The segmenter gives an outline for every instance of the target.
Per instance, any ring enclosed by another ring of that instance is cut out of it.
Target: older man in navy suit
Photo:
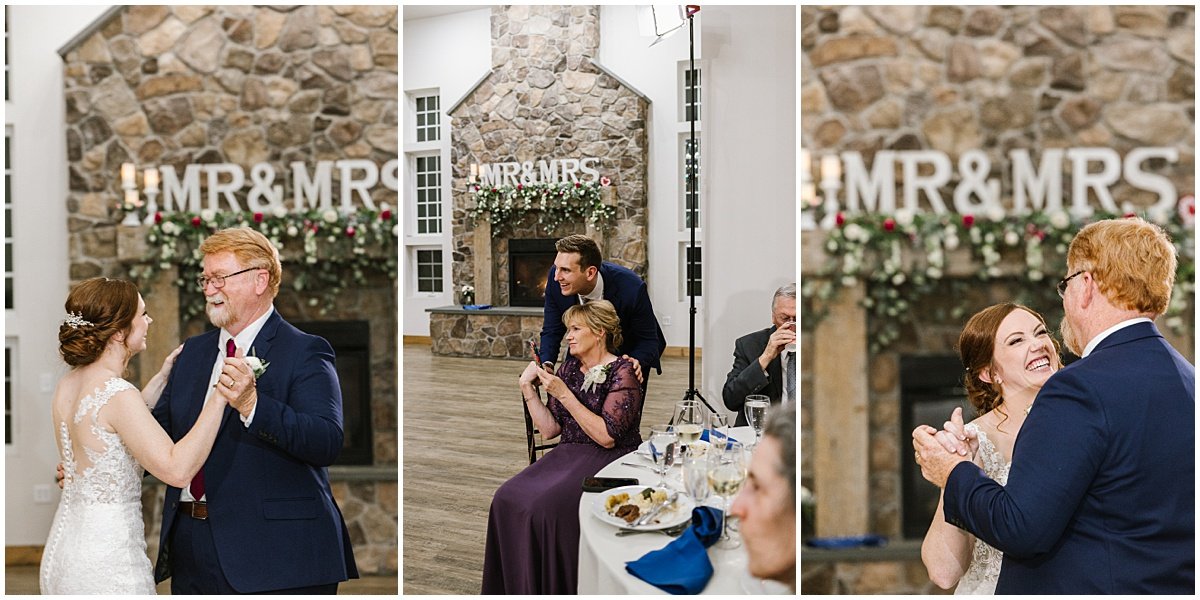
[[[1041,390],[1015,442],[1008,485],[1000,486],[969,461],[978,441],[964,433],[956,421],[943,433],[923,425],[913,432],[914,444],[924,477],[944,489],[945,519],[1005,553],[996,593],[1145,594],[1195,594],[1194,561],[1195,552],[1194,367],[1166,342],[1151,321],[1168,307],[1176,269],[1175,249],[1160,228],[1136,218],[1095,222],[1080,230],[1068,250],[1067,275],[1059,282],[1065,313],[1062,330],[1067,347],[1082,358],[1051,377]]]
[[[227,414],[206,463],[188,487],[166,490],[155,581],[171,578],[172,594],[290,593],[295,594],[336,593],[338,582],[358,576],[346,525],[332,496],[327,469],[340,453],[343,442],[341,394],[331,347],[324,339],[303,333],[282,319],[271,305],[280,285],[281,269],[277,251],[262,234],[247,227],[219,231],[202,242],[203,274],[200,280],[210,321],[219,328],[187,339],[153,414],[175,442],[190,430],[208,394],[223,394],[228,400]]]
[[[619,316],[624,341],[617,351],[633,360],[634,366],[644,392],[647,386],[650,367],[661,373],[660,358],[666,346],[666,341],[661,331],[650,300],[645,282],[630,269],[602,260],[598,245],[585,235],[571,235],[556,241],[557,256],[549,272],[545,295],[544,322],[542,331],[539,358],[543,363],[554,363],[558,357],[561,341],[567,330],[561,317],[570,306],[592,300],[605,299],[613,304]]]

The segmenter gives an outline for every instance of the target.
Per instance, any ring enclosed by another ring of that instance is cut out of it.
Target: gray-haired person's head
[[[763,433],[763,437],[771,437],[778,441],[780,450],[779,465],[779,474],[788,480],[792,501],[796,499],[796,414],[795,405],[793,404],[785,408],[780,408],[770,411]]]
[[[789,298],[795,300],[797,295],[795,283],[789,283],[777,289],[773,294],[771,306],[773,312],[777,300],[782,297]]]

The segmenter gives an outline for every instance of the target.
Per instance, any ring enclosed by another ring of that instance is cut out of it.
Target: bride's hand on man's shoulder
[[[170,352],[164,360],[160,372],[164,377],[169,375],[178,356],[183,348],[183,344],[179,344],[171,353]]]

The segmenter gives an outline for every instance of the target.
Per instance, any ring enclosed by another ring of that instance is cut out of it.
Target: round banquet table
[[[592,512],[594,502],[603,494],[584,492],[579,504],[580,536],[578,594],[666,594],[662,590],[633,576],[626,571],[625,564],[638,559],[648,552],[662,548],[677,539],[660,533],[642,533],[620,537],[615,536],[617,528],[598,519]],[[715,571],[702,594],[792,593],[787,587],[775,582],[762,582],[748,573],[745,545],[732,549],[709,548],[707,553]],[[630,453],[604,467],[597,475],[601,477],[635,477],[643,484],[654,485],[660,480],[658,474],[649,469],[621,465],[626,462],[651,466],[651,461]],[[682,489],[681,467],[675,464],[667,473],[668,486],[676,490]],[[744,441],[753,440],[753,428],[736,426],[729,431],[734,439]],[[705,504],[719,508],[721,499],[711,494]],[[729,534],[740,539],[738,531]]]

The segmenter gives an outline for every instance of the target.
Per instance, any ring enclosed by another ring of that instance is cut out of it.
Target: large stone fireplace
[[[501,6],[491,9],[492,67],[479,83],[447,112],[452,117],[453,211],[453,290],[469,285],[475,289],[475,304],[493,306],[476,312],[456,306],[430,309],[430,330],[434,354],[527,358],[524,341],[539,334],[542,325],[540,300],[525,293],[514,299],[514,290],[544,284],[549,264],[538,270],[523,263],[522,251],[535,240],[553,240],[575,233],[586,233],[598,241],[604,258],[647,276],[647,133],[648,99],[596,62],[599,46],[599,8],[595,6]],[[532,213],[519,222],[493,225],[485,219],[474,221],[467,212],[475,206],[469,178],[471,165],[595,158],[596,170],[612,184],[602,190],[602,202],[615,208],[616,216],[607,230],[582,221],[564,223],[547,231]]]

